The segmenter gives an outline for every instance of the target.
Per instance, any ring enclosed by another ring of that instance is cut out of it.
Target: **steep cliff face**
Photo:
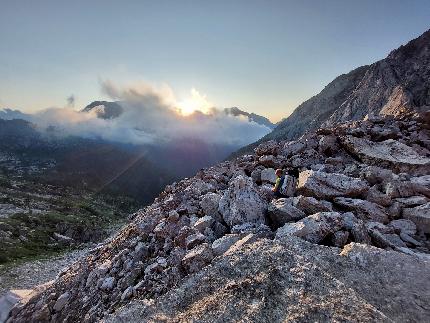
[[[368,66],[363,66],[338,77],[325,87],[320,93],[298,106],[290,116],[278,124],[274,130],[256,143],[242,148],[235,156],[248,152],[259,143],[270,140],[296,139],[305,133],[316,129],[321,126],[332,126],[342,122],[354,120],[361,120],[367,115],[397,115],[410,111],[420,111],[430,109],[430,29],[416,39],[390,53],[387,58]]]
[[[315,320],[400,321],[406,319],[421,321],[430,314],[425,304],[430,296],[429,236],[430,180],[430,132],[426,121],[402,116],[403,120],[389,118],[345,123],[336,127],[319,129],[296,141],[267,142],[257,147],[254,153],[203,170],[194,177],[169,185],[153,204],[135,214],[134,221],[82,259],[58,275],[57,279],[34,294],[27,303],[17,306],[12,310],[10,322],[141,321],[228,321],[244,317],[254,321]],[[272,200],[273,173],[275,168],[291,169],[296,168],[300,171],[297,187],[292,197]]]

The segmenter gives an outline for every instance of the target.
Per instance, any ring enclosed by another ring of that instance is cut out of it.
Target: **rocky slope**
[[[318,94],[298,106],[290,116],[279,123],[275,129],[256,143],[241,149],[238,154],[248,152],[259,143],[273,139],[279,140],[284,139],[296,139],[308,131],[314,130],[322,126],[332,126],[346,121],[361,120],[367,115],[397,115],[407,111],[426,110],[430,105],[430,29],[417,38],[391,52],[386,58],[371,65],[360,67],[346,74],[341,75],[331,82]]]
[[[136,213],[133,221],[111,240],[89,252],[87,256],[59,274],[56,280],[45,286],[26,303],[15,307],[8,322],[141,321],[237,321],[241,319],[256,321],[320,321],[341,320],[368,321],[422,321],[429,317],[430,259],[430,140],[429,119],[403,114],[400,118],[370,118],[318,130],[295,141],[270,141],[257,146],[255,152],[201,171],[196,176],[167,186],[153,204]],[[274,168],[297,168],[300,172],[297,189],[293,197],[273,200],[271,190]]]

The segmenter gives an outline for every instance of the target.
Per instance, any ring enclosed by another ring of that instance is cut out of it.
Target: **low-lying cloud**
[[[123,111],[118,117],[111,119],[103,119],[98,117],[98,112],[104,107],[98,107],[89,112],[81,112],[71,109],[75,99],[68,100],[68,105],[63,108],[50,108],[31,115],[26,114],[23,118],[31,121],[43,128],[53,126],[62,133],[89,138],[97,138],[124,143],[137,144],[160,144],[174,142],[180,140],[197,139],[210,144],[225,144],[239,146],[246,145],[259,139],[271,130],[267,127],[250,121],[246,118],[229,115],[222,110],[213,107],[208,109],[208,101],[194,89],[193,95],[199,97],[194,103],[202,107],[192,107],[203,111],[195,111],[188,114],[184,114],[186,107],[190,108],[190,103],[182,103],[177,100],[171,88],[167,84],[156,87],[146,83],[139,83],[128,86],[120,86],[108,80],[101,82],[101,87],[104,94],[121,105]],[[9,114],[20,115],[17,111],[10,110]],[[3,118],[7,119],[7,113],[3,112]]]

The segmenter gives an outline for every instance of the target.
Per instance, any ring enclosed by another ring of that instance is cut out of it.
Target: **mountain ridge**
[[[308,131],[314,130],[322,126],[332,126],[341,122],[353,120],[361,120],[367,115],[375,116],[380,115],[393,115],[410,111],[429,109],[430,105],[430,54],[430,29],[421,35],[389,53],[387,57],[370,65],[361,66],[345,74],[338,76],[319,93],[299,105],[290,116],[279,123],[273,131],[256,142],[242,148],[231,156],[236,156],[250,151],[260,143],[270,140],[297,139]]]

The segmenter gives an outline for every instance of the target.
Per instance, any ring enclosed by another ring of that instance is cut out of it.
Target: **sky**
[[[430,28],[430,0],[392,0],[352,1],[346,0],[248,1],[178,1],[44,0],[0,0],[0,108],[14,108],[32,112],[52,107],[73,106],[77,111],[94,100],[109,99],[102,86],[106,81],[122,86],[145,83],[156,87],[169,89],[176,101],[190,107],[190,101],[195,104],[203,100],[205,106],[209,103],[221,108],[236,106],[248,111],[263,115],[276,122],[289,115],[299,104],[317,93],[339,74],[346,73],[356,67],[374,62],[385,57],[390,51],[418,36]]]

